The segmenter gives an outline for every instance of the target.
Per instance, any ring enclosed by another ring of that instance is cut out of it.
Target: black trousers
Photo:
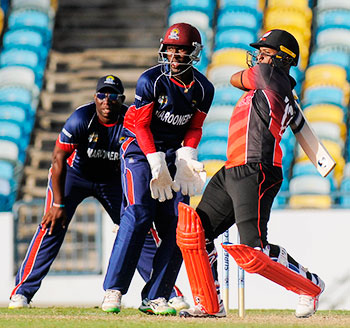
[[[265,247],[267,244],[267,224],[269,220],[272,204],[274,199],[280,188],[283,179],[282,168],[261,163],[250,163],[245,165],[227,169],[223,167],[215,174],[209,182],[205,190],[202,198],[196,210],[200,217],[205,230],[206,238],[213,240],[229,228],[236,223],[240,236],[240,242],[251,247]]]

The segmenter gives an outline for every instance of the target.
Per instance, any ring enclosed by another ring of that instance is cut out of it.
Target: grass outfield
[[[97,328],[103,327],[132,328],[153,328],[164,327],[168,328],[177,327],[181,328],[194,327],[199,327],[204,328],[211,327],[215,328],[232,327],[262,327],[266,328],[277,327],[350,327],[350,311],[318,311],[313,317],[306,319],[298,319],[294,317],[294,311],[288,310],[247,310],[245,318],[238,318],[237,311],[231,310],[226,318],[204,318],[190,319],[175,317],[161,317],[143,314],[136,309],[123,309],[118,315],[105,313],[99,308],[52,307],[50,308],[35,308],[12,310],[5,308],[0,308],[0,327],[12,328],[50,328],[55,327],[64,328],[68,327],[81,328],[88,328],[92,327]]]

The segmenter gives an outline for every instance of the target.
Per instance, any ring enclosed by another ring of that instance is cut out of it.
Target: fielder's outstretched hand
[[[177,169],[174,181],[172,185],[172,189],[177,192],[181,190],[182,194],[192,196],[201,192],[203,188],[206,181],[206,172],[204,169],[204,164],[198,161],[197,160],[197,150],[191,147],[181,147],[176,152],[176,160],[175,164]]]

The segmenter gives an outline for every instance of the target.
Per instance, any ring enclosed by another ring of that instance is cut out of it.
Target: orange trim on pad
[[[261,251],[242,244],[237,245],[231,244],[222,244],[222,246],[235,260],[240,267],[249,273],[257,273],[274,282],[286,288],[286,289],[302,295],[307,295],[315,297],[321,293],[320,287],[315,284],[310,280],[291,270],[279,263],[274,261]]]

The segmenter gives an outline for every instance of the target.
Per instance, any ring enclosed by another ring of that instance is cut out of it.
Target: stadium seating
[[[208,139],[210,140],[205,140],[201,141],[198,147],[198,157],[199,161],[215,160],[219,160],[224,161],[227,159],[226,156],[226,149],[227,143],[225,140],[215,139]]]
[[[44,12],[32,9],[18,9],[13,11],[9,17],[8,22],[8,29],[11,30],[22,28],[31,28],[39,31],[45,38],[47,44],[51,43],[52,35],[52,22],[49,16]]]
[[[217,105],[213,104],[205,120],[205,124],[212,122],[219,121],[223,121],[228,122],[230,119],[232,115],[233,110],[233,106],[231,105]]]
[[[321,11],[326,10],[332,10],[343,9],[350,10],[350,5],[349,1],[345,0],[334,0],[330,1],[326,0],[318,0],[317,5],[317,10]]]
[[[223,87],[218,87],[215,92],[213,101],[213,105],[219,105],[221,106],[226,105],[235,106],[237,102],[244,92],[243,91],[238,89],[231,86],[221,86]]]
[[[223,140],[227,142],[228,128],[229,122],[227,121],[212,121],[214,122],[205,123],[203,129],[203,140],[213,139],[217,139]]]
[[[7,11],[8,1],[1,1],[1,7],[5,13],[8,13],[6,29],[3,34],[2,45],[0,56],[0,178],[0,211],[10,211],[17,194],[17,183],[20,178],[32,129],[39,100],[39,96],[43,81],[43,77],[47,59],[51,47],[52,31],[57,1],[43,0],[11,0],[11,9]]]
[[[5,160],[17,165],[21,162],[23,163],[24,161],[25,156],[19,152],[19,148],[16,142],[11,141],[0,138],[0,160]]]
[[[5,102],[0,104],[0,121],[4,121],[11,122],[16,124],[20,127],[23,132],[24,135],[29,138],[29,136],[32,130],[32,125],[33,121],[31,117],[29,117],[28,113],[24,107],[19,104],[15,105],[8,103]]]
[[[172,25],[176,23],[183,22],[191,24],[197,28],[200,32],[204,48],[202,51],[201,60],[195,66],[199,71],[205,74],[207,69],[212,50],[213,26],[213,21],[216,4],[216,0],[173,0],[170,4],[168,18],[168,26]]]
[[[30,28],[20,28],[8,31],[4,36],[3,41],[3,49],[9,49],[14,48],[25,49],[33,51],[39,56],[40,60],[46,60],[48,53],[48,48],[45,42],[43,35],[39,32]]]
[[[223,49],[232,48],[236,48],[248,50],[251,50],[250,43],[256,41],[256,35],[250,31],[246,29],[238,28],[233,28],[229,29],[224,29],[216,33],[215,51]]]
[[[207,173],[207,176],[210,177],[214,176],[215,173],[221,169],[225,162],[221,160],[208,160],[203,162],[205,166],[205,169]]]

